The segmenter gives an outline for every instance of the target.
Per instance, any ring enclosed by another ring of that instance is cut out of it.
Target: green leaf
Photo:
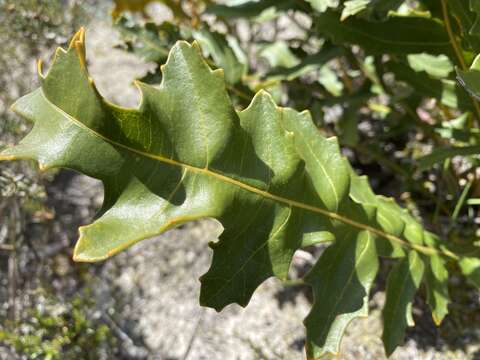
[[[471,117],[471,113],[467,112],[461,115],[457,118],[443,123],[435,129],[435,132],[439,134],[443,138],[449,140],[454,140],[460,143],[477,143],[480,139],[480,130],[475,128],[470,128],[467,121],[469,121]]]
[[[437,148],[433,149],[432,153],[417,159],[417,167],[419,171],[423,171],[431,167],[437,163],[443,162],[445,160],[457,156],[463,156],[476,155],[480,154],[480,146],[466,146],[462,147],[447,147]]]
[[[340,96],[344,88],[343,83],[339,79],[336,72],[326,65],[321,67],[319,71],[318,77],[318,81],[321,85],[325,87],[328,92],[334,96]]]
[[[390,18],[382,22],[373,22],[352,17],[342,22],[339,14],[333,11],[328,11],[317,16],[315,21],[317,32],[328,37],[336,44],[353,44],[361,46],[366,53],[376,55],[388,53],[393,54],[400,54],[421,53],[453,55],[452,50],[448,36],[443,26],[431,19],[414,17]]]
[[[363,204],[367,206],[376,208],[376,214],[377,221],[384,231],[393,234],[402,234],[406,237],[410,237],[410,241],[422,243],[410,235],[413,233],[415,237],[415,231],[407,231],[409,229],[418,227],[416,221],[407,214],[406,211],[400,208],[393,199],[375,195],[369,185],[367,177],[354,174],[352,170],[351,191],[351,197],[355,202]],[[377,251],[379,255],[387,257],[403,257],[405,253],[401,246],[394,242],[389,243],[377,241]]]
[[[339,122],[338,126],[340,129],[341,136],[340,138],[342,144],[354,147],[359,143],[360,137],[358,129],[358,114],[360,106],[355,104],[350,106],[346,106],[343,111],[344,112]]]
[[[405,64],[397,62],[390,61],[385,64],[386,70],[393,73],[397,81],[403,81],[412,86],[413,96],[418,96],[418,95],[435,98],[445,105],[453,108],[457,108],[465,110],[473,110],[473,105],[469,96],[462,88],[451,81],[446,79],[442,80],[433,79],[424,72],[416,72]]]
[[[464,257],[459,261],[460,268],[462,272],[467,278],[471,284],[480,289],[480,259],[471,257]]]
[[[454,70],[453,65],[450,61],[448,57],[444,55],[433,56],[428,54],[423,53],[421,54],[410,54],[407,56],[410,67],[417,72],[421,72],[424,71],[428,74],[434,78],[439,79],[446,78]]]
[[[361,12],[366,9],[371,2],[371,0],[347,0],[349,1],[345,1],[341,16],[341,21],[343,21],[348,18],[348,17],[353,16]]]
[[[425,280],[427,292],[427,302],[431,308],[433,320],[438,327],[448,313],[449,294],[448,291],[448,280],[449,276],[445,259],[437,255],[429,257],[425,273]],[[426,243],[433,246],[435,242],[434,236],[430,233],[425,237]]]
[[[270,8],[275,8],[279,10],[291,8],[294,3],[294,0],[263,0],[261,1],[247,1],[243,3],[236,5],[211,4],[207,7],[206,12],[213,14],[219,17],[226,18],[253,18],[261,15],[261,13]]]
[[[480,70],[474,67],[472,67],[479,63],[478,56],[475,62],[470,70],[464,71],[457,68],[457,78],[460,84],[467,90],[469,94],[476,98],[478,101],[480,98]]]
[[[407,326],[414,326],[411,312],[412,302],[415,294],[421,283],[424,271],[424,264],[417,252],[411,251],[408,256],[402,259],[393,269],[390,273],[387,280],[386,301],[383,311],[384,325],[384,329],[382,337],[384,344],[387,357],[393,353],[397,346],[403,343]]]
[[[319,51],[318,53],[304,57],[299,64],[289,67],[280,66],[271,70],[267,76],[270,80],[286,80],[290,81],[309,73],[320,69],[329,61],[343,54],[345,52],[340,47],[326,46]]]
[[[311,311],[304,322],[307,328],[307,354],[308,358],[318,359],[327,353],[338,354],[342,335],[350,322],[357,317],[366,317],[368,313],[368,302],[369,292],[378,270],[378,261],[376,252],[375,241],[369,232],[350,232],[345,234],[343,239],[338,239],[335,244],[326,249],[324,253],[313,269],[307,275],[306,280],[313,288],[315,301]]]
[[[265,44],[260,44],[259,49],[259,56],[267,60],[271,67],[283,67],[288,68],[296,66],[300,61],[291,51],[286,41],[280,40],[273,43]]]
[[[426,246],[422,226],[390,199],[375,196],[366,179],[355,174],[340,150],[337,139],[321,137],[308,112],[277,107],[270,95],[262,91],[256,95],[247,109],[236,112],[229,99],[222,70],[211,70],[202,58],[199,46],[180,41],[170,51],[166,64],[162,66],[162,83],[157,87],[137,83],[143,99],[138,109],[126,109],[110,103],[101,97],[87,71],[83,29],[73,37],[68,50],[58,49],[47,75],[41,74],[41,87],[17,101],[12,108],[20,115],[34,122],[33,129],[17,146],[5,149],[0,155],[0,160],[31,159],[37,160],[41,168],[66,167],[102,180],[105,190],[105,200],[98,218],[91,224],[80,228],[80,237],[73,252],[76,261],[100,261],[144,239],[149,238],[189,221],[207,217],[218,219],[224,229],[218,242],[211,244],[214,253],[210,269],[201,279],[200,303],[219,310],[231,303],[246,305],[257,287],[270,276],[286,279],[293,254],[301,245],[332,241],[334,246],[322,256],[317,269],[334,263],[342,274],[314,272],[307,279],[317,291],[324,292],[315,279],[317,275],[326,280],[328,291],[336,292],[338,302],[330,302],[326,312],[335,317],[327,333],[318,333],[320,314],[313,310],[307,321],[309,339],[326,351],[335,348],[349,319],[365,312],[366,297],[377,268],[377,256],[402,257],[407,249],[411,263],[415,254],[451,256],[436,247]],[[331,253],[338,254],[338,261],[332,261]],[[346,293],[341,292],[338,281],[343,283]],[[345,241],[349,233],[356,234],[350,241]]]
[[[326,11],[327,9],[337,7],[339,1],[337,0],[306,0],[307,2],[311,4],[312,8],[321,13]]]

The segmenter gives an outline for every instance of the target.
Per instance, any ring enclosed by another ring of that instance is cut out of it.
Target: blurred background
[[[0,359],[148,359],[167,360],[223,359],[303,359],[304,331],[302,321],[311,306],[311,294],[309,289],[294,283],[283,284],[271,278],[256,291],[246,310],[233,304],[220,313],[199,306],[198,299],[200,283],[197,278],[208,269],[211,253],[207,244],[218,236],[222,228],[212,219],[186,225],[154,239],[143,242],[103,263],[81,264],[72,262],[72,250],[76,240],[78,227],[91,221],[102,202],[102,188],[99,182],[68,170],[40,172],[35,163],[23,162],[0,162]],[[0,147],[15,143],[27,133],[31,125],[13,114],[8,108],[16,99],[37,87],[36,59],[44,59],[46,69],[56,46],[67,46],[69,39],[81,25],[87,27],[87,55],[90,72],[102,94],[113,102],[127,106],[136,106],[140,96],[132,84],[134,79],[155,75],[156,64],[130,51],[124,29],[114,26],[111,15],[114,5],[109,1],[0,0]],[[480,359],[480,332],[478,324],[478,295],[459,278],[453,281],[452,291],[455,297],[449,316],[440,328],[435,327],[423,301],[418,298],[414,310],[417,326],[409,330],[406,345],[395,352],[392,359]],[[380,279],[371,302],[371,317],[355,321],[349,328],[342,344],[341,359],[381,359],[385,357],[381,341],[380,305],[384,302],[384,280]],[[297,36],[310,19],[295,18],[296,24],[285,19],[266,20],[258,24],[238,21],[239,32],[259,37],[277,36],[281,32]],[[127,14],[127,19],[150,20],[158,24],[173,17],[171,10],[159,3],[152,2],[142,14]],[[297,252],[292,271],[301,274],[318,258],[321,249]],[[389,182],[390,174],[376,177],[384,193],[395,193],[395,182]],[[360,165],[366,168],[373,165],[364,160]],[[264,62],[250,65],[262,69]],[[215,22],[211,15],[201,19]],[[331,73],[323,69],[325,79]]]

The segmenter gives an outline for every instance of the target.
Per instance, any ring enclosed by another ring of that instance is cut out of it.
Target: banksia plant
[[[225,87],[223,69],[212,70],[202,57],[198,44],[179,41],[172,48],[162,69],[162,82],[158,87],[136,82],[143,99],[137,109],[122,108],[107,101],[100,94],[88,73],[85,56],[85,32],[82,28],[72,39],[68,50],[57,49],[52,65],[46,74],[39,65],[40,88],[18,100],[11,109],[34,124],[32,131],[17,145],[3,150],[1,160],[33,159],[37,161],[43,170],[60,167],[72,169],[102,181],[105,192],[104,204],[97,219],[91,224],[80,228],[80,236],[74,251],[74,260],[85,262],[101,261],[140,241],[154,236],[187,222],[205,218],[215,218],[225,228],[217,243],[210,244],[214,254],[210,269],[201,278],[200,304],[219,310],[232,303],[246,306],[256,288],[272,275],[286,281],[295,250],[322,243],[327,248],[303,280],[313,289],[315,301],[306,320],[308,358],[318,358],[327,353],[337,353],[342,335],[351,320],[368,314],[369,293],[377,275],[381,258],[396,259],[387,281],[383,339],[388,356],[403,340],[406,327],[412,324],[412,301],[422,281],[426,285],[428,300],[435,322],[440,323],[448,311],[447,263],[456,262],[473,283],[479,285],[480,259],[475,251],[459,252],[428,231],[392,199],[374,194],[366,177],[357,175],[341,152],[336,137],[325,138],[317,130],[308,111],[298,112],[290,108],[278,107],[267,92],[259,91],[245,110],[239,111],[233,107]]]

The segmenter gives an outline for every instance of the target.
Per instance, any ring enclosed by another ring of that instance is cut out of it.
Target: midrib
[[[399,237],[362,223],[353,220],[334,212],[277,195],[268,192],[216,172],[208,168],[201,168],[182,163],[178,161],[142,151],[112,140],[90,128],[63,110],[53,103],[47,98],[42,89],[41,93],[45,100],[57,111],[70,120],[77,126],[87,131],[93,135],[113,145],[144,157],[152,159],[175,166],[180,167],[192,172],[201,174],[212,177],[222,182],[236,186],[253,193],[276,202],[322,215],[334,220],[336,220],[361,230],[368,231],[387,240],[398,243],[402,246],[407,247],[427,255],[449,255],[432,248],[410,243]]]

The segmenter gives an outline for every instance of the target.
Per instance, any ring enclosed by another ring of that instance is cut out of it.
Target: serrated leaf
[[[278,107],[267,92],[259,92],[245,111],[235,111],[226,92],[223,71],[210,69],[203,59],[198,45],[180,41],[173,47],[162,70],[162,83],[157,87],[137,83],[142,95],[141,106],[136,109],[127,109],[112,104],[101,97],[87,71],[84,34],[82,29],[72,40],[67,50],[58,49],[50,69],[41,79],[41,88],[19,99],[13,107],[16,112],[35,123],[33,129],[16,147],[8,148],[0,154],[0,160],[36,159],[42,168],[67,167],[101,180],[105,189],[105,201],[99,217],[91,224],[80,228],[80,235],[73,256],[78,261],[100,261],[142,240],[161,233],[188,221],[208,217],[217,219],[225,228],[218,242],[211,245],[214,251],[211,269],[202,277],[201,303],[219,310],[231,303],[247,304],[254,290],[269,276],[286,279],[293,254],[302,244],[333,240],[334,248],[324,254],[344,249],[341,241],[348,232],[361,233],[356,241],[349,242],[346,251],[354,245],[359,262],[353,266],[366,294],[370,285],[376,258],[369,239],[375,237],[375,250],[384,256],[402,256],[405,249],[429,255],[442,253],[438,248],[424,246],[424,229],[410,215],[391,200],[375,196],[365,179],[359,180],[342,155],[336,138],[325,138],[319,134],[308,112]],[[338,306],[331,307],[332,313],[345,310],[349,300],[340,296]],[[339,319],[333,326],[340,337],[346,324]],[[346,282],[350,291],[358,295],[361,291],[356,284]],[[315,334],[316,322],[311,320],[307,324],[309,334]],[[360,250],[368,243],[368,263]],[[353,263],[339,261],[340,267],[350,269]],[[389,253],[382,248],[381,243],[392,245]],[[327,257],[319,264],[332,262]],[[319,315],[313,312],[310,319],[315,319]],[[360,309],[353,309],[346,319]]]
[[[393,54],[405,54],[425,52],[431,54],[440,54],[453,55],[449,39],[445,29],[438,23],[430,19],[414,17],[390,18],[382,22],[373,22],[361,19],[350,17],[344,21],[340,21],[340,16],[337,12],[331,11],[326,11],[316,17],[315,21],[317,32],[328,37],[336,44],[353,44],[361,46],[364,51],[369,54],[376,55],[388,53]]]
[[[387,356],[391,355],[397,347],[403,343],[407,326],[413,326],[413,321],[411,312],[412,302],[415,294],[421,283],[424,272],[424,264],[417,252],[411,251],[408,256],[404,258],[394,266],[387,279],[386,302],[383,310],[384,328],[382,337],[384,344]]]
[[[375,196],[365,176],[359,176],[352,173],[351,191],[350,195],[353,200],[359,203],[376,208],[376,216],[378,224],[388,233],[406,236],[405,232],[407,223],[414,222],[414,220],[409,218],[392,199],[387,198],[380,196]],[[377,240],[377,252],[380,256],[391,257],[402,257],[406,254],[400,245],[394,242],[386,243]]]
[[[357,317],[364,317],[368,315],[368,302],[369,292],[378,270],[378,261],[376,252],[375,241],[369,232],[350,232],[345,234],[343,239],[339,239],[326,250],[315,266],[306,277],[306,281],[313,287],[315,301],[311,311],[304,322],[307,328],[307,358],[319,359],[327,353],[338,354],[343,333],[350,322]]]

